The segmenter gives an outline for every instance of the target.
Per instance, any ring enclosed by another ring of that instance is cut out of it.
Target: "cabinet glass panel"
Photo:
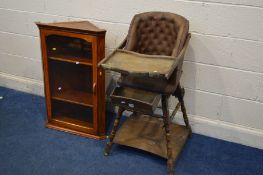
[[[93,98],[92,71],[92,67],[79,64],[73,64],[71,63],[52,60],[49,60],[49,73],[50,85],[51,95],[52,99],[54,99],[75,104],[82,105],[88,107],[93,107]]]
[[[76,38],[64,36],[52,35],[50,35],[46,37],[47,51],[48,56],[50,59],[63,60],[70,62],[76,62],[86,64],[90,63],[91,65],[92,55],[92,43],[86,41],[80,38]]]
[[[93,127],[93,110],[92,108],[74,104],[69,103],[61,101],[56,100],[52,100],[52,118],[61,122],[63,122],[67,124],[69,124],[73,123],[84,127],[91,128]]]

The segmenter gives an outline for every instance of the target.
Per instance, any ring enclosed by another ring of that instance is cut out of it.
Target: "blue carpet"
[[[116,175],[159,175],[166,174],[166,164],[165,160],[156,156],[140,151],[122,146],[114,145],[111,156],[107,157],[103,157],[103,151],[106,141],[99,141],[85,138],[50,129],[44,128],[45,115],[46,117],[44,98],[0,87],[0,96],[4,97],[0,102],[0,175],[101,175],[105,174]],[[175,171],[176,175],[263,175],[263,150],[252,148],[203,136],[197,134],[193,134],[192,138],[188,141],[184,149],[175,166]],[[107,115],[112,117],[112,114]]]

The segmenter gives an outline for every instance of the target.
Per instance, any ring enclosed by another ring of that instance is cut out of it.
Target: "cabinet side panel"
[[[97,73],[98,71],[98,117],[99,129],[99,135],[104,136],[105,136],[106,132],[105,127],[106,127],[105,116],[105,73],[103,69],[102,68],[98,68]],[[97,59],[98,57],[97,63],[105,57],[105,36],[102,36],[98,37],[98,54]]]
[[[47,56],[46,41],[46,37],[45,30],[40,29],[41,48],[42,56],[43,73],[44,79],[44,85],[45,93],[46,105],[48,120],[49,123],[51,120],[52,111],[51,106],[51,95],[50,90],[49,75],[48,60]]]

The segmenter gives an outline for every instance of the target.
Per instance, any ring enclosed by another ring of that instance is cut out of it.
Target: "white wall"
[[[132,0],[73,0],[26,0],[22,1],[12,0],[0,0],[0,85],[33,93],[43,95],[42,70],[38,30],[34,23],[37,21],[46,22],[76,20],[88,20],[107,30],[106,44],[107,52],[112,51],[122,40],[127,33],[130,21],[134,14],[146,11],[169,11],[183,15],[190,20],[192,37],[184,65],[183,85],[186,89],[186,104],[194,132],[256,147],[263,148],[263,19],[263,0],[257,0],[150,0],[146,1]],[[171,99],[171,107],[176,102]],[[179,113],[177,120],[181,122]]]

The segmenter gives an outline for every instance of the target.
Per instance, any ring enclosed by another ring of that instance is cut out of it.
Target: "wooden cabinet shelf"
[[[54,57],[49,57],[49,59],[59,61],[67,62],[76,64],[80,64],[85,65],[92,66],[92,60],[88,59],[82,58],[69,57],[65,56],[56,57],[52,56]]]
[[[51,23],[46,24],[42,23],[37,23],[40,30],[41,43],[43,66],[45,89],[45,93],[47,112],[47,127],[75,134],[92,138],[101,139],[105,138],[105,72],[97,67],[97,65],[100,60],[104,58],[105,50],[105,31],[98,28],[92,24],[86,21],[80,21],[78,22],[73,22]]]
[[[89,123],[84,121],[73,119],[75,118],[72,118],[64,116],[54,116],[54,119],[53,120],[57,122],[63,123],[67,125],[71,125],[74,126],[74,125],[83,127],[84,128],[92,128],[92,124]]]
[[[69,125],[74,126],[81,125],[81,127],[85,127],[92,128],[93,124],[93,108],[87,107],[81,105],[68,103],[66,102],[54,100],[52,100],[52,105],[54,109],[53,108],[52,115],[52,119],[66,123]]]
[[[93,107],[93,97],[92,99],[93,94],[92,94],[85,92],[69,90],[65,91],[63,91],[57,92],[52,95],[52,99],[58,100],[75,104],[77,104],[89,107]]]

